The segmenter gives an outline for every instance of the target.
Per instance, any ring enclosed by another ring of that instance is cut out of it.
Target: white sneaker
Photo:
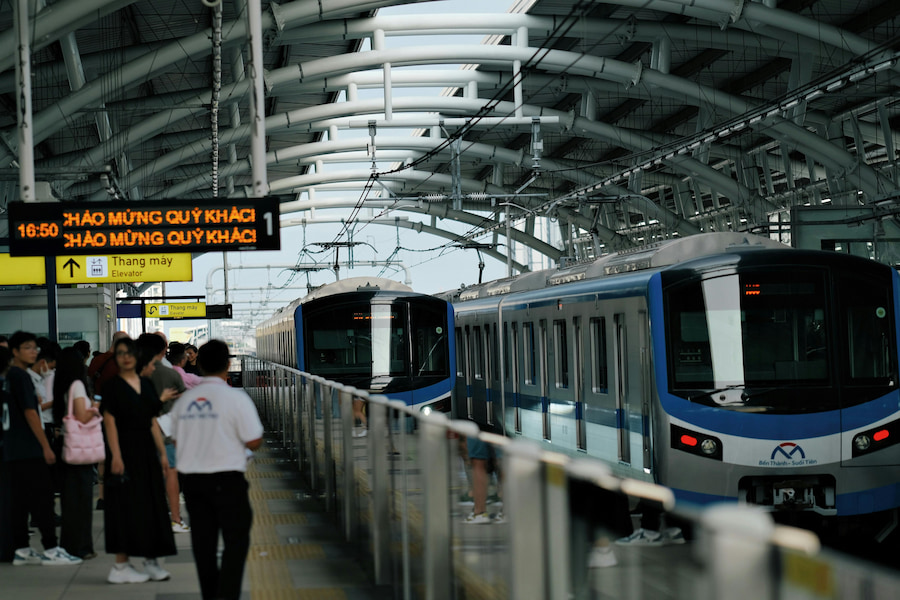
[[[186,533],[190,532],[190,527],[182,522],[171,521],[171,525],[173,533]]]
[[[146,573],[140,573],[131,565],[126,562],[126,566],[122,568],[112,567],[107,580],[110,583],[114,584],[137,583],[142,583],[150,580],[150,575]]]
[[[505,523],[506,519],[505,515],[503,511],[501,511],[492,516],[492,521],[495,523]]]
[[[368,436],[367,435],[367,429],[362,427],[355,427],[352,433],[352,437],[356,438],[360,438]]]
[[[163,581],[169,579],[171,575],[168,571],[164,570],[156,561],[145,560],[143,563],[144,569],[151,579],[155,581]]]
[[[478,514],[470,513],[463,522],[469,524],[488,524],[492,523],[490,516],[486,513],[482,513]]]
[[[44,552],[41,564],[49,566],[79,565],[83,562],[81,558],[75,557],[71,555],[61,547],[56,547]]]
[[[641,528],[635,531],[629,536],[617,539],[615,544],[622,545],[635,545],[658,546],[663,544],[661,533]]]
[[[33,565],[39,565],[43,563],[41,554],[30,547],[16,549],[12,563],[14,566]]]
[[[617,560],[611,545],[605,544],[607,545],[598,545],[593,547],[589,556],[589,568],[606,568],[618,565],[617,564]]]

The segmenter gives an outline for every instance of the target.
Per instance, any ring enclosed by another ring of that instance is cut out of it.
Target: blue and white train
[[[432,296],[415,293],[407,286],[385,278],[359,277],[343,280],[323,286],[283,308],[257,327],[257,355],[261,358],[406,403],[408,405],[448,412],[455,375],[455,358],[452,305]]]
[[[454,304],[458,374],[453,410],[455,418],[469,418],[506,434],[540,440],[558,451],[601,458],[621,475],[655,482],[672,488],[679,502],[747,501],[778,511],[806,512],[813,516],[871,517],[870,521],[891,521],[900,505],[900,393],[898,386],[898,273],[888,266],[842,253],[798,250],[761,237],[734,233],[714,233],[675,239],[560,270],[529,273],[439,295]]]

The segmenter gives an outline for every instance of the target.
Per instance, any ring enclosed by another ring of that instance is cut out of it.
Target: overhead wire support
[[[213,198],[218,197],[219,179],[219,133],[218,129],[219,103],[222,80],[222,11],[221,2],[217,2],[212,8],[213,13],[212,38],[212,86],[210,111],[211,129],[211,155],[212,165],[211,188]]]

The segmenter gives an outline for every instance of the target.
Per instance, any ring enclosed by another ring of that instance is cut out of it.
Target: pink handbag
[[[73,414],[73,400],[70,388],[68,396],[68,414],[63,419],[64,442],[63,447],[63,458],[66,463],[76,465],[95,464],[105,460],[105,450],[102,427],[103,418],[96,407],[87,409],[95,414],[88,423],[81,423]]]

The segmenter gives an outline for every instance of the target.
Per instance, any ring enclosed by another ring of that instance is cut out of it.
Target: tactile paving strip
[[[260,480],[287,477],[289,473],[276,470],[259,471],[255,466],[277,464],[279,459],[265,456],[271,450],[266,444],[257,451],[258,457],[249,463],[246,475],[249,485],[249,494],[254,512],[251,542],[247,563],[247,574],[250,584],[250,595],[252,600],[346,600],[346,593],[338,588],[312,589],[295,589],[289,569],[286,561],[325,558],[325,551],[319,544],[282,544],[275,526],[287,524],[306,524],[306,515],[299,513],[270,513],[268,505],[268,500],[290,500],[296,498],[296,492],[289,490],[263,490]]]

